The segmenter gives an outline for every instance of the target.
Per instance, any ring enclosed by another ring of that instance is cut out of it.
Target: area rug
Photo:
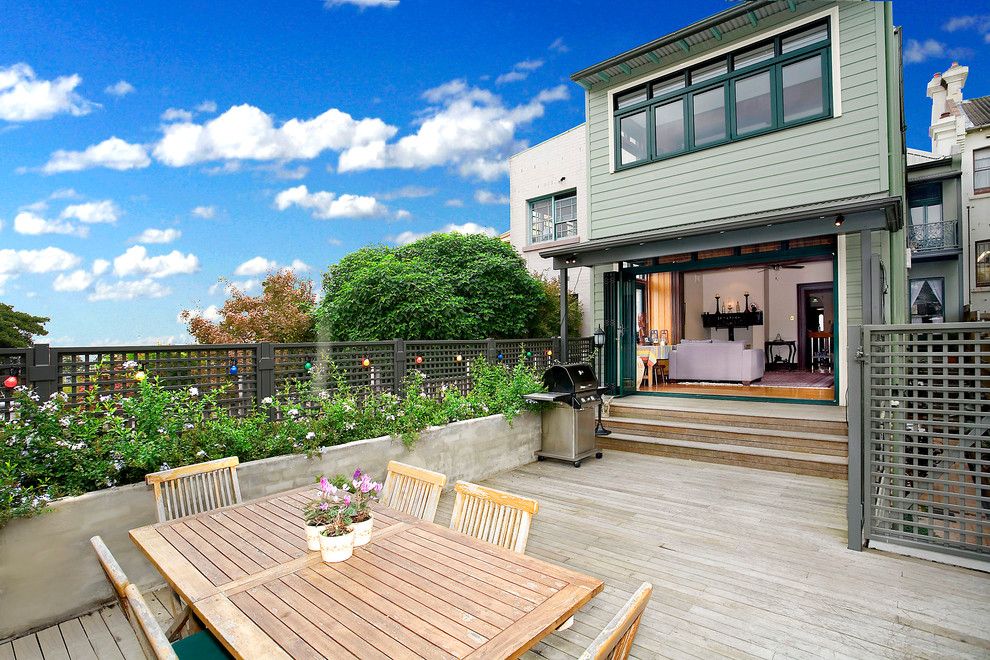
[[[821,389],[833,387],[834,383],[834,375],[830,373],[824,373],[797,371],[767,371],[761,379],[750,384],[767,387],[776,387]],[[696,381],[675,381],[681,384],[712,386],[739,386],[741,383]]]

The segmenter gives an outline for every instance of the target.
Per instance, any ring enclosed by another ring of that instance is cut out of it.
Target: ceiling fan
[[[803,269],[806,265],[795,262],[781,262],[777,263],[774,263],[752,266],[748,269],[763,271],[771,271],[778,272],[783,269]]]

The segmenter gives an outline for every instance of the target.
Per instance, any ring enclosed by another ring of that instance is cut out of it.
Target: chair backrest
[[[395,461],[389,461],[386,478],[381,498],[384,505],[430,522],[434,520],[442,491],[447,481],[446,475]]]
[[[456,496],[450,524],[450,528],[477,538],[520,553],[525,552],[532,517],[538,512],[538,502],[532,499],[462,481],[458,481],[455,485]]]
[[[145,475],[146,483],[153,487],[159,523],[176,518],[208,511],[241,502],[241,497],[236,471],[239,461],[237,457],[230,457],[153,473]]]
[[[114,591],[123,613],[133,629],[144,654],[150,660],[177,660],[177,655],[137,587],[130,583],[119,564],[109,550],[100,536],[95,536],[90,539],[99,561]]]
[[[652,594],[653,586],[648,582],[644,582],[625,605],[612,619],[581,656],[580,660],[624,660],[628,657],[644,611]]]

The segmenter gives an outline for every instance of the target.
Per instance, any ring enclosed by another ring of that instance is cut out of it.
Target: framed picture
[[[935,277],[933,278],[910,278],[909,284],[911,323],[944,322],[944,278]]]

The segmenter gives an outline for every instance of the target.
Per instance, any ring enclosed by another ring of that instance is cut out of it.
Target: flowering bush
[[[13,517],[30,516],[44,510],[52,499],[142,481],[146,473],[234,455],[245,461],[296,453],[315,453],[321,448],[363,439],[391,435],[410,446],[425,427],[501,413],[509,419],[531,406],[521,396],[542,389],[534,369],[521,365],[512,369],[478,360],[472,364],[473,389],[465,396],[455,388],[442,388],[439,399],[427,395],[422,374],[414,373],[408,378],[403,396],[354,389],[339,381],[329,392],[304,383],[291,386],[242,416],[234,416],[218,401],[219,391],[204,393],[199,389],[169,390],[153,379],[138,381],[136,395],[113,394],[100,396],[96,389],[88,390],[84,402],[70,405],[66,396],[60,392],[43,402],[27,387],[14,388],[13,399],[17,412],[15,420],[0,424],[0,527]]]

